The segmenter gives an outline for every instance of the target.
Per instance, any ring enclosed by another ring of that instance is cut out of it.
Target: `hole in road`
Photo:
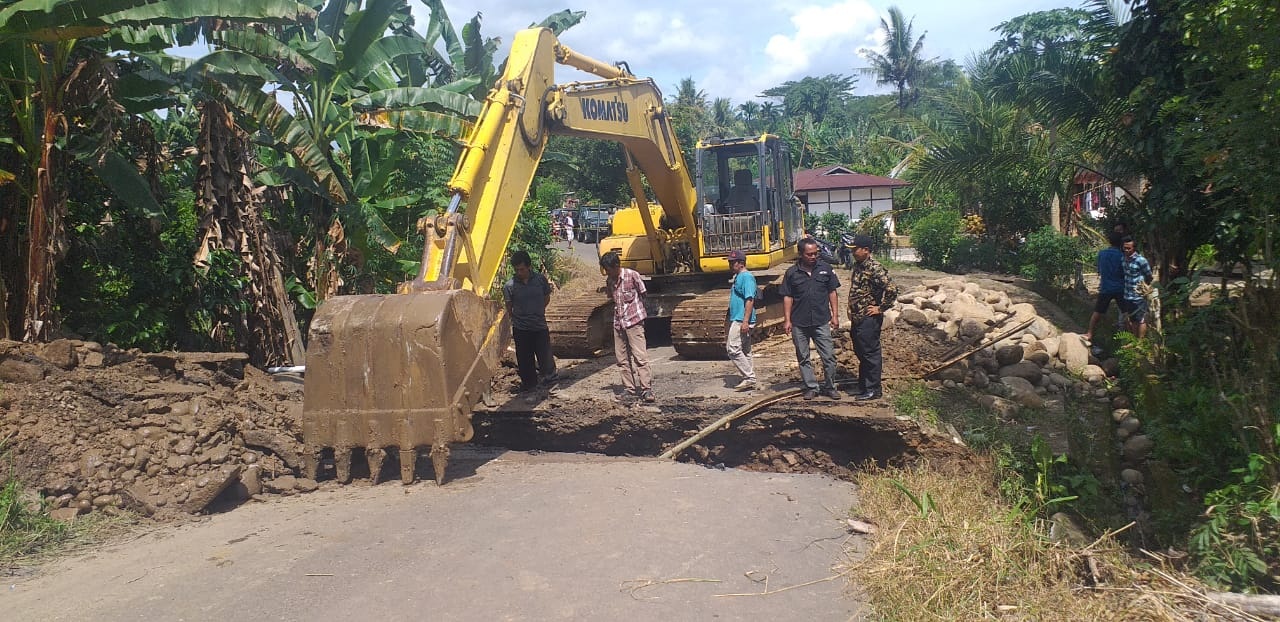
[[[890,416],[854,406],[831,405],[818,408],[774,405],[763,411],[736,420],[685,450],[678,459],[703,464],[776,472],[822,473],[844,478],[852,477],[854,470],[869,462],[882,466],[907,463],[933,449],[936,443],[923,436],[915,425]],[[734,409],[726,406],[722,412],[664,405],[660,414],[621,409],[600,413],[541,411],[509,411],[485,413],[474,418],[475,434],[472,444],[525,451],[584,452],[616,456],[658,456]]]

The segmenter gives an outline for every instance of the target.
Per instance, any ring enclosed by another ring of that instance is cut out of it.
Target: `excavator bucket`
[[[473,435],[471,411],[497,370],[511,331],[499,304],[462,288],[406,294],[340,296],[324,301],[313,318],[307,354],[303,416],[304,460],[308,477],[316,478],[324,451],[332,449],[337,481],[350,482],[353,453],[360,448],[368,462],[370,478],[376,483],[389,447],[398,450],[402,482],[413,483],[418,449],[429,448],[437,483],[443,483],[450,443],[469,441]]]

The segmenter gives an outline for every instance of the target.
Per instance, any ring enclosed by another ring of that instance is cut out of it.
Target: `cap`
[[[746,255],[744,251],[738,250],[730,251],[727,257],[727,261],[731,263],[737,261],[746,262]]]
[[[873,245],[873,241],[871,237],[866,235],[855,235],[850,246],[853,248],[871,248]]]

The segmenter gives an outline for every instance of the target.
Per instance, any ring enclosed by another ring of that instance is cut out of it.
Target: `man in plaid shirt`
[[[1129,331],[1140,339],[1144,338],[1147,327],[1146,319],[1148,304],[1144,295],[1153,279],[1153,273],[1148,261],[1136,251],[1136,245],[1132,236],[1125,236],[1122,240],[1124,282],[1124,301],[1127,308],[1122,307],[1128,318]]]
[[[614,303],[614,351],[625,392],[619,399],[626,404],[636,397],[651,404],[655,399],[652,389],[652,376],[647,357],[647,347],[644,331],[644,321],[647,316],[644,304],[646,289],[642,276],[634,270],[621,267],[618,252],[609,252],[600,258],[600,264],[607,276],[606,292]]]

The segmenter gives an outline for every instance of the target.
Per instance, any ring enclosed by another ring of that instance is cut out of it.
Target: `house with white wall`
[[[858,220],[864,208],[870,207],[873,215],[889,213],[886,219],[890,233],[894,233],[892,213],[894,206],[894,190],[910,184],[902,180],[855,172],[843,166],[830,166],[822,168],[798,170],[794,174],[794,193],[804,202],[808,214],[819,216],[829,212],[845,214],[852,221]]]

